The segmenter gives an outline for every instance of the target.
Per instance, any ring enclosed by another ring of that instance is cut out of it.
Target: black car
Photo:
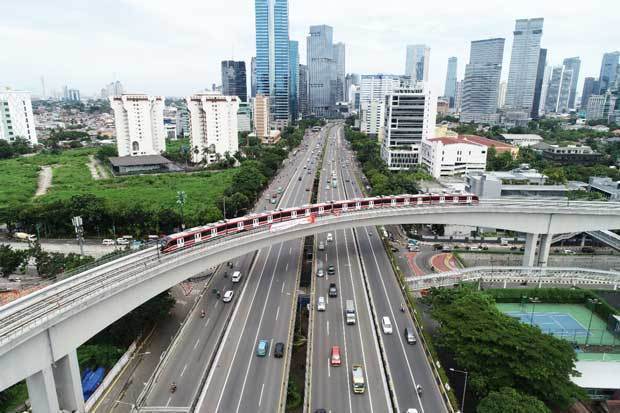
[[[327,271],[328,275],[334,275],[335,273],[335,267],[333,265],[329,265]]]
[[[285,347],[284,343],[280,342],[279,342],[275,344],[274,351],[274,357],[278,358],[282,358],[284,354]]]
[[[337,291],[337,287],[335,283],[330,283],[328,293],[329,297],[337,297],[338,293]]]

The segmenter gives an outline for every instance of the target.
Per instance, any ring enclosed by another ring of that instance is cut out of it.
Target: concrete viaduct
[[[244,232],[210,241],[171,254],[160,254],[154,246],[104,264],[51,285],[0,308],[0,391],[26,378],[31,403],[35,413],[64,410],[84,412],[84,407],[76,348],[110,324],[154,296],[208,268],[249,252],[277,243],[331,230],[374,225],[413,224],[456,224],[506,229],[526,233],[527,239],[523,263],[524,267],[546,266],[553,234],[614,229],[620,229],[620,203],[540,201],[485,200],[478,204],[466,205],[447,204],[437,205],[385,207],[378,209],[353,210],[334,215],[319,216],[314,222],[295,225],[275,231],[268,228]]]

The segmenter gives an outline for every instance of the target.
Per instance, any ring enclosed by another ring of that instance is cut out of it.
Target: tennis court
[[[575,304],[551,304],[541,303],[534,305],[530,303],[523,304],[519,303],[497,303],[498,309],[507,315],[517,319],[524,323],[537,325],[544,333],[551,334],[559,338],[563,338],[571,342],[582,344],[597,345],[605,345],[620,346],[620,337],[616,337],[607,330],[607,323],[583,305]],[[589,335],[587,329],[590,324]]]

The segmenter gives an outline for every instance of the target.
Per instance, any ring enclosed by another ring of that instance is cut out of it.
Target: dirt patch
[[[37,197],[45,195],[52,184],[52,179],[53,175],[51,166],[42,166],[41,170],[39,173],[38,186],[34,196]]]
[[[108,179],[109,177],[108,172],[98,159],[95,158],[94,155],[89,155],[89,162],[87,165],[90,171],[93,180]]]

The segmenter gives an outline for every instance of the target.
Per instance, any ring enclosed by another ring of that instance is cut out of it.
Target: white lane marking
[[[289,264],[288,261],[285,268],[285,272],[288,271]]]
[[[218,300],[217,300],[214,305],[214,309],[218,307],[216,306],[218,306],[220,301]]]
[[[327,360],[328,364],[327,362],[328,366],[328,377],[331,377],[331,365],[329,357],[328,358]]]
[[[260,406],[262,402],[263,393],[265,384],[263,383],[261,387],[261,389],[259,401],[258,405]]]
[[[208,318],[205,323],[204,326],[205,327],[207,327],[208,323],[209,325],[210,319],[211,318]]]
[[[185,364],[180,374],[180,378],[181,377],[183,376],[185,371],[186,371],[187,365],[188,364]]]
[[[273,337],[270,341],[269,350],[268,348],[267,358],[269,358],[271,353],[271,351],[273,348]]]
[[[167,401],[166,406],[167,407],[168,407],[171,401],[172,396],[171,395]]]
[[[283,293],[286,281],[283,281],[281,289],[281,294]]]
[[[195,344],[194,346],[194,350],[196,349],[199,344],[200,340],[201,339],[197,339]]]
[[[277,321],[279,316],[280,306],[277,307],[277,308],[275,320]]]
[[[328,337],[330,335],[329,332],[329,320],[327,320],[326,323],[326,329]]]
[[[251,367],[254,356],[251,352],[247,365],[248,367],[245,374],[241,390],[239,397],[237,406],[235,410],[237,413],[239,412],[244,391],[249,373],[252,369]],[[270,300],[266,299],[263,305],[257,328],[255,337],[252,342],[255,343],[257,342],[267,305]],[[280,257],[282,251],[283,243],[281,243],[278,252],[269,285],[267,291],[271,290],[275,276],[275,270],[279,261]],[[243,330],[245,332],[245,325]],[[268,261],[266,259],[265,263]]]
[[[289,250],[289,254],[293,253],[292,252],[292,247],[290,247]]]

